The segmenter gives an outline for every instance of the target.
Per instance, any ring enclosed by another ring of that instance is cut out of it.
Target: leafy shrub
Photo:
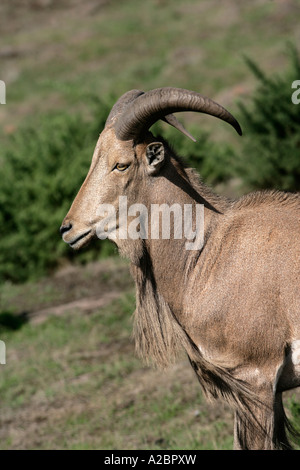
[[[293,91],[291,87],[293,81],[300,78],[300,61],[298,53],[294,46],[289,47],[290,64],[289,68],[285,74],[281,76],[275,74],[271,76],[266,74],[251,59],[246,59],[249,67],[257,78],[259,83],[249,106],[240,104],[244,134],[244,142],[242,156],[237,165],[237,172],[248,186],[255,189],[264,188],[274,188],[283,190],[294,191],[300,190],[300,105],[293,104],[291,98]]]
[[[210,134],[201,130],[197,126],[188,127],[189,132],[197,139],[196,143],[186,137],[169,126],[162,129],[162,125],[158,122],[153,131],[154,135],[161,134],[167,140],[171,147],[178,156],[182,157],[185,163],[191,167],[197,170],[204,182],[212,185],[229,180],[233,175],[232,169],[235,158],[235,154],[230,144],[222,143],[222,146],[211,139]]]
[[[72,114],[65,111],[48,115],[41,119],[35,126],[31,125],[17,131],[11,137],[1,156],[0,165],[0,236],[1,240],[0,263],[0,280],[9,279],[13,281],[21,281],[44,274],[47,269],[54,267],[61,258],[74,256],[69,247],[60,240],[59,227],[88,171],[93,150],[100,131],[103,127],[109,110],[103,103],[96,103],[97,107],[93,107],[90,118]],[[81,260],[98,255],[99,248],[96,244],[94,249],[80,256]]]

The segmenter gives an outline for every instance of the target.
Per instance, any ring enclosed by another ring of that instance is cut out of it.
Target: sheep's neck
[[[152,271],[156,289],[169,305],[171,309],[176,316],[180,315],[185,287],[188,281],[189,275],[198,261],[202,250],[195,246],[196,249],[188,250],[187,245],[188,241],[182,232],[182,238],[176,239],[172,235],[170,239],[153,239],[150,235],[145,242],[145,246]],[[198,204],[201,218],[205,217],[203,227],[197,224],[197,229],[202,230],[203,234],[204,243],[208,236],[210,229],[221,214],[221,208],[215,208],[213,200],[207,200],[200,196],[193,186],[182,179],[172,180],[165,178],[157,182],[157,186],[156,191],[152,193],[151,200],[151,204],[167,204],[169,207],[176,203],[180,205],[182,209],[182,220],[184,220],[184,209],[189,205],[195,209]],[[184,233],[184,222],[182,231]]]

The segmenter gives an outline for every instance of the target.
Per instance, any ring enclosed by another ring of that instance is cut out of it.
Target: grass
[[[161,86],[177,86],[194,89],[216,98],[227,90],[242,85],[242,92],[247,92],[254,82],[243,62],[243,55],[260,58],[260,62],[268,70],[280,61],[281,66],[285,63],[285,41],[296,38],[297,26],[296,16],[292,7],[281,10],[275,1],[262,4],[258,1],[237,3],[232,0],[223,5],[219,2],[190,0],[150,1],[137,4],[136,0],[122,2],[108,1],[94,11],[91,1],[75,8],[72,0],[65,1],[53,8],[27,11],[27,22],[32,28],[21,28],[22,17],[10,17],[11,29],[7,29],[3,41],[3,46],[9,46],[18,52],[16,56],[4,58],[1,77],[7,84],[7,104],[2,116],[6,125],[15,125],[21,120],[57,107],[84,109],[86,96],[92,91],[103,99],[112,93],[117,96],[132,88],[150,89]],[[234,109],[234,98],[223,98],[223,103]]]
[[[37,322],[38,314],[33,318],[29,315],[26,321],[14,329],[0,323],[0,337],[6,344],[6,365],[1,365],[0,386],[0,449],[46,449],[163,450],[232,449],[233,416],[228,407],[221,402],[209,403],[203,396],[197,380],[186,358],[182,356],[177,363],[163,372],[146,367],[136,358],[131,338],[132,316],[135,306],[134,287],[128,280],[127,264],[118,260],[105,260],[100,263],[63,271],[63,277],[73,281],[75,290],[80,283],[89,283],[91,289],[84,294],[92,298],[98,293],[114,289],[118,292],[117,298],[98,308],[87,311],[66,309],[63,315],[51,315],[51,305],[56,306],[55,298],[44,300],[50,312],[41,322]],[[13,312],[12,305],[30,305],[30,297],[43,286],[43,281],[31,284],[31,289],[20,290],[14,304],[8,294],[1,304]],[[294,392],[288,395],[287,408],[294,417],[295,423],[299,423],[299,396]],[[60,291],[62,277],[52,278],[52,290]],[[69,301],[69,293],[65,288],[65,297],[61,297],[60,302]],[[98,284],[92,282],[92,272],[100,280]]]
[[[220,408],[216,415],[215,408],[205,402],[191,368],[184,358],[164,373],[144,367],[134,354],[134,346],[131,340],[131,315],[135,304],[133,288],[129,287],[121,292],[119,297],[107,305],[85,314],[79,310],[68,311],[62,316],[49,315],[41,324],[29,320],[17,329],[6,328],[2,325],[1,338],[6,344],[6,366],[1,366],[0,385],[1,406],[0,419],[1,449],[186,449],[231,447],[231,413]],[[102,281],[102,287],[111,281]],[[79,270],[89,270],[88,266]],[[10,302],[7,295],[6,306]]]

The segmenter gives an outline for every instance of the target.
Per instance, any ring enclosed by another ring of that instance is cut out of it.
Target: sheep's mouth
[[[70,242],[69,243],[70,246],[74,249],[78,249],[82,247],[89,242],[92,236],[93,235],[90,235],[92,231],[91,229],[78,236]]]

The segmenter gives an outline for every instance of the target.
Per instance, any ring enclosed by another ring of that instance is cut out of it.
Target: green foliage
[[[209,133],[200,130],[195,125],[187,128],[198,142],[194,142],[169,126],[163,128],[159,122],[154,129],[155,134],[161,134],[168,142],[175,153],[182,158],[187,165],[197,170],[203,180],[208,184],[215,184],[229,180],[232,176],[232,166],[234,162],[235,156],[233,149],[230,144],[223,143],[221,145],[213,141]]]
[[[67,244],[62,243],[59,231],[60,225],[89,168],[92,153],[99,133],[103,127],[109,110],[104,104],[97,101],[92,107],[92,116],[83,118],[80,114],[74,115],[66,111],[62,111],[47,115],[34,125],[30,125],[15,132],[2,153],[0,164],[0,234],[1,240],[0,263],[0,279],[9,279],[13,281],[21,281],[44,274],[46,270],[56,265],[60,258],[74,256]],[[89,257],[96,257],[98,246],[89,252]],[[83,254],[81,260],[88,256]]]
[[[300,433],[300,404],[294,396],[290,399],[289,404],[289,405],[293,421],[293,424],[296,430]]]
[[[247,64],[258,80],[259,84],[253,96],[251,105],[247,108],[244,104],[240,104],[244,133],[244,144],[241,158],[237,166],[237,172],[248,186],[255,189],[271,188],[292,191],[298,191],[300,187],[300,106],[292,103],[291,96],[294,91],[291,87],[293,81],[300,78],[300,61],[298,51],[290,45],[289,49],[290,61],[290,67],[284,75],[266,75],[253,60],[246,59]]]
[[[299,438],[300,434],[300,405],[299,401],[295,395],[294,395],[289,399],[288,403],[291,416],[291,423],[296,433],[296,435],[294,438],[296,449],[299,450],[300,448]]]

